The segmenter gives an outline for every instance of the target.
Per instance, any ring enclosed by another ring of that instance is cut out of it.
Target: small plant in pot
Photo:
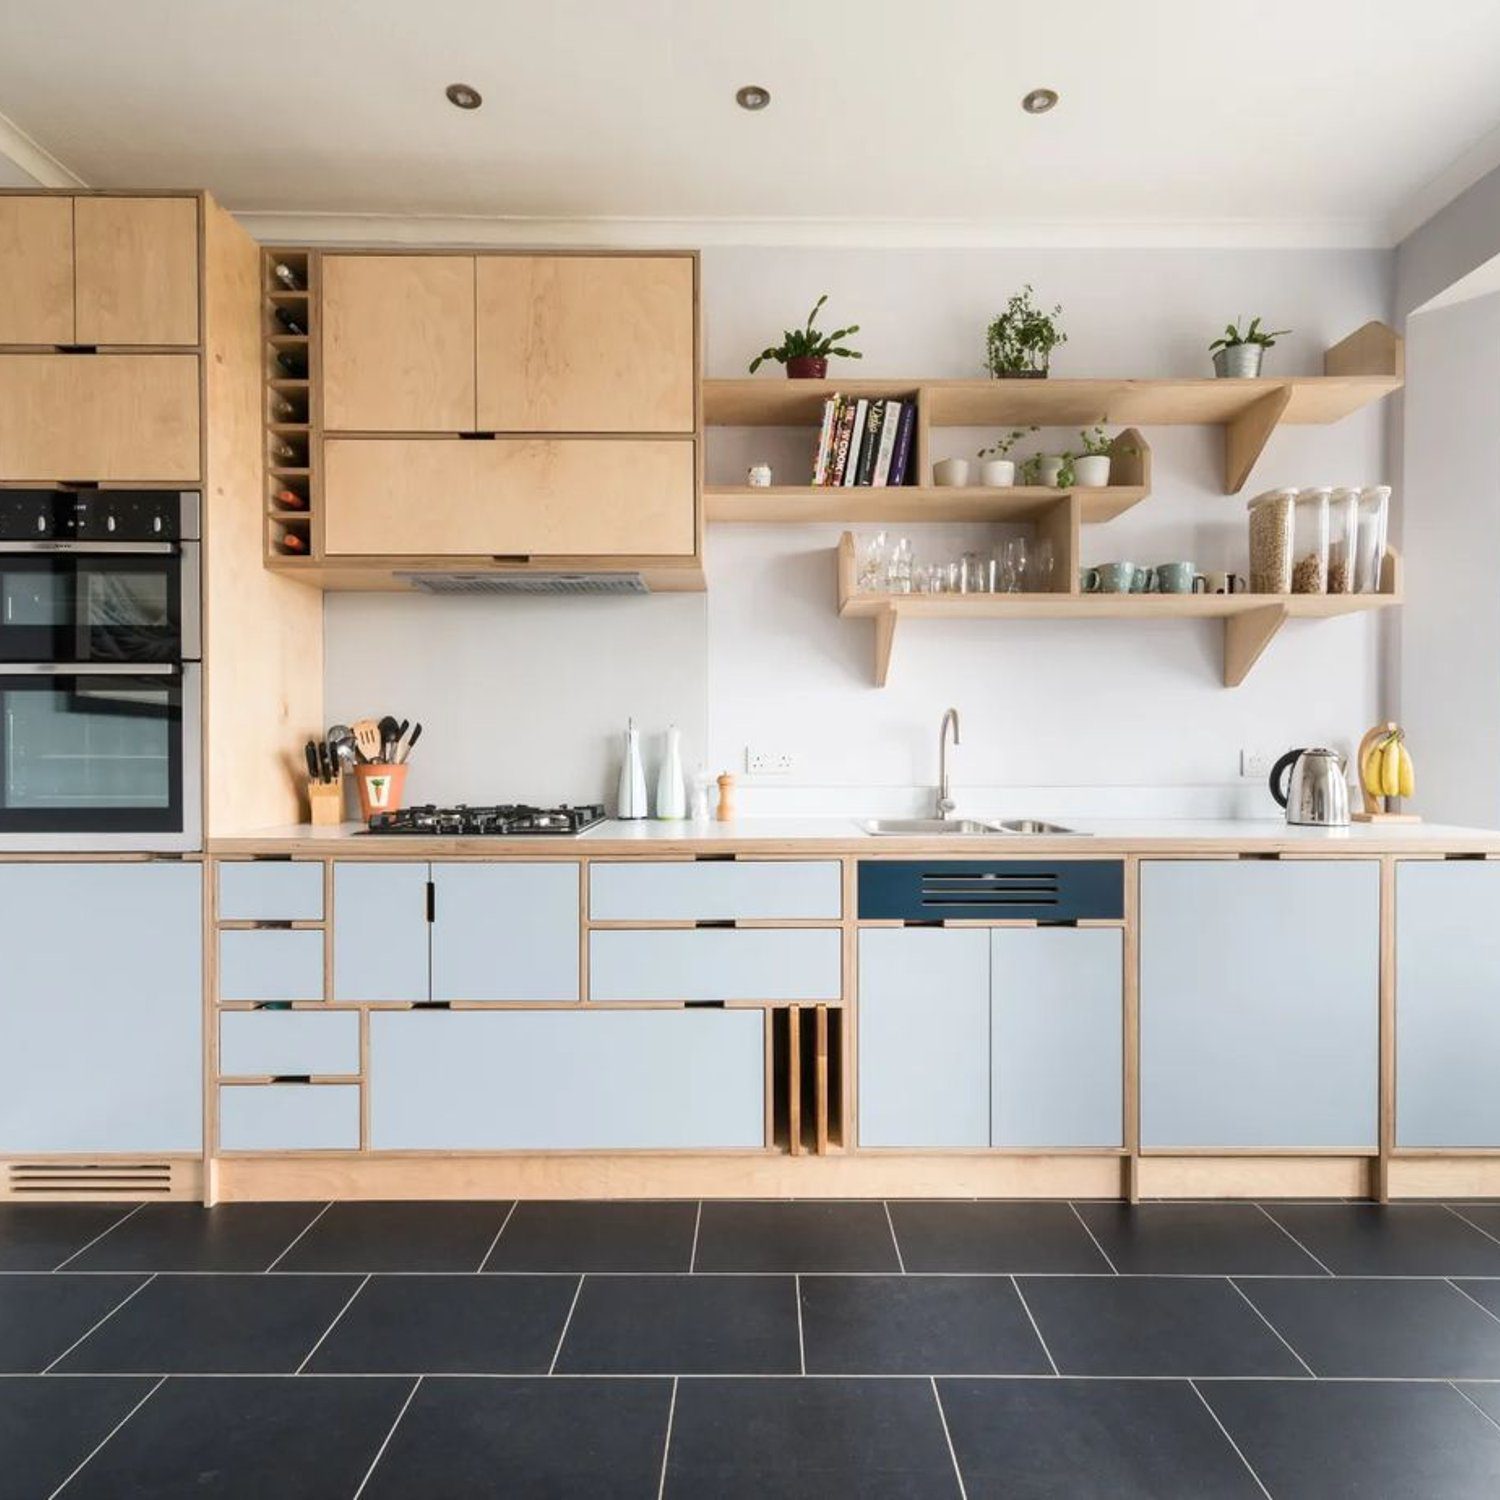
[[[823,379],[826,375],[829,355],[860,360],[862,353],[842,345],[841,341],[859,331],[859,325],[850,325],[827,334],[815,328],[815,319],[829,297],[825,292],[815,303],[804,328],[784,331],[783,341],[778,345],[765,348],[749,365],[749,373],[754,374],[765,360],[773,360],[784,365],[789,378]]]
[[[1209,344],[1216,376],[1222,378],[1254,378],[1260,375],[1264,351],[1274,346],[1277,339],[1286,336],[1292,330],[1261,330],[1259,317],[1254,317],[1242,333],[1239,327],[1239,319],[1226,326],[1224,335]]]
[[[986,334],[986,367],[993,378],[1045,378],[1048,373],[1051,351],[1068,340],[1057,324],[1063,311],[1059,303],[1047,314],[1034,303],[1032,286],[1028,283],[1020,293],[1010,298],[1005,311],[991,321]]]
[[[1017,428],[997,438],[991,446],[980,450],[977,455],[980,461],[980,484],[986,487],[1003,488],[1014,486],[1017,465],[1008,458],[1008,454],[1018,441],[1038,429],[1035,425],[1028,428]]]
[[[1092,429],[1079,431],[1083,450],[1076,454],[1069,455],[1073,474],[1072,483],[1082,487],[1104,487],[1109,485],[1112,453],[1112,443],[1102,427],[1096,426]]]
[[[1020,475],[1023,485],[1065,488],[1073,482],[1072,456],[1067,453],[1055,454],[1034,454],[1020,465]]]

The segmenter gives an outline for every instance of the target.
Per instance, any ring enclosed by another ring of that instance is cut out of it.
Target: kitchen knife
[[[310,740],[305,745],[305,757],[310,779],[314,781],[321,781],[322,777],[319,764],[318,751],[314,741]]]

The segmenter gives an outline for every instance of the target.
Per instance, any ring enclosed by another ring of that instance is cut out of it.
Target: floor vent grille
[[[398,573],[397,577],[423,593],[444,595],[579,596],[636,595],[648,593],[641,575],[636,573],[581,574],[567,573],[518,573]]]
[[[174,1171],[172,1162],[70,1161],[42,1161],[33,1162],[16,1161],[6,1164],[6,1196],[12,1199],[82,1198],[139,1200],[172,1196],[174,1186]]]

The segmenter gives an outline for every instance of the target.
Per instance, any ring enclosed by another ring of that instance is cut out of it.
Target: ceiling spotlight
[[[736,101],[741,108],[753,112],[765,109],[770,101],[770,93],[766,88],[756,85],[747,85],[737,90],[735,97]]]
[[[1058,92],[1049,88],[1037,88],[1026,93],[1021,102],[1023,110],[1029,114],[1038,115],[1048,112],[1059,102]]]
[[[447,99],[456,107],[466,110],[477,110],[483,103],[482,97],[478,90],[464,83],[455,83],[449,85],[445,91]]]

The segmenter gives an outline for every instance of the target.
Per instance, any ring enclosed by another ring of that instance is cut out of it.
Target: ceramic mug
[[[1203,581],[1192,562],[1182,561],[1161,564],[1152,570],[1154,591],[1164,594],[1186,594],[1205,591],[1199,586]]]
[[[1135,592],[1138,581],[1143,581],[1148,570],[1142,569],[1130,562],[1113,562],[1082,570],[1080,577],[1081,590],[1086,593],[1108,593],[1117,594]]]
[[[1247,592],[1247,584],[1243,576],[1230,572],[1212,571],[1202,575],[1203,586],[1202,592],[1218,595],[1227,595]]]

